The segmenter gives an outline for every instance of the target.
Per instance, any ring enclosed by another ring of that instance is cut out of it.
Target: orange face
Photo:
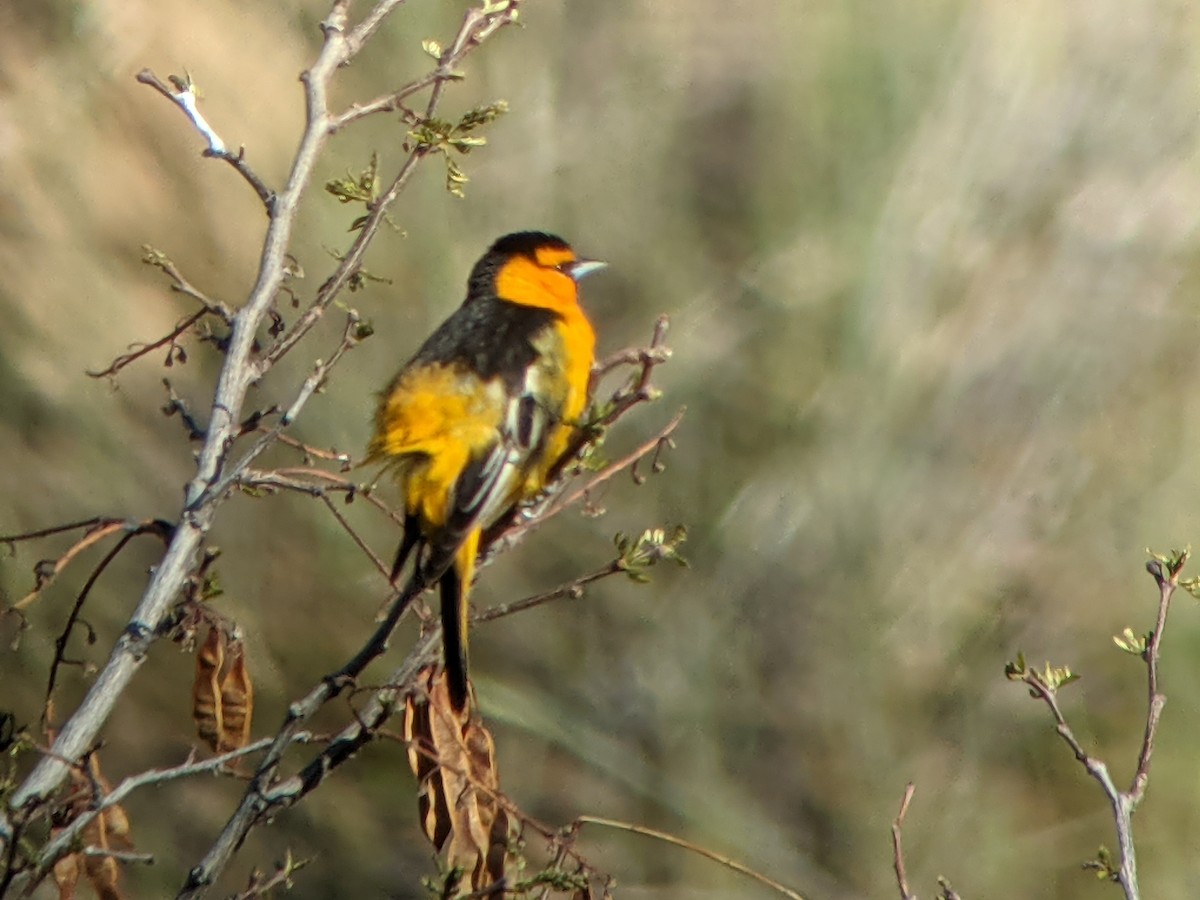
[[[578,298],[576,283],[566,266],[578,260],[573,251],[559,246],[538,247],[533,258],[522,254],[514,255],[501,266],[496,276],[495,291],[500,298],[525,305],[551,309],[561,313],[576,306]]]

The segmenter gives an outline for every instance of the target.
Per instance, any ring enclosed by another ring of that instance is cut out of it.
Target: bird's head
[[[597,260],[580,258],[566,241],[556,236],[541,232],[528,231],[509,234],[498,239],[473,268],[468,285],[468,302],[474,298],[492,295],[511,302],[562,311],[578,304],[577,282],[587,275],[604,267],[605,263]]]

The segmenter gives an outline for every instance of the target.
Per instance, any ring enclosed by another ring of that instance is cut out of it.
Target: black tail
[[[400,572],[403,568],[409,556],[421,537],[420,527],[416,516],[409,514],[405,516],[403,538],[398,548],[390,575],[390,580],[394,585]]]
[[[456,570],[452,566],[442,574],[440,579],[441,597],[441,616],[443,632],[444,662],[451,704],[455,711],[461,711],[466,707],[469,688],[466,636],[463,632],[465,617],[463,607],[464,599],[461,580]]]

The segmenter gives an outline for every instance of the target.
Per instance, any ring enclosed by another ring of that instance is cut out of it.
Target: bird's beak
[[[599,260],[584,259],[580,259],[563,267],[566,272],[576,283],[586,276],[594,272],[607,267],[607,263]]]

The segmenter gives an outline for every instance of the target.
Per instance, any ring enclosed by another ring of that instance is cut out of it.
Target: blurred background
[[[1200,541],[1196,376],[1200,122],[1199,17],[1178,0],[757,2],[626,0],[587,4],[540,1],[466,64],[467,81],[448,90],[446,116],[502,97],[512,108],[467,159],[466,199],[448,196],[438,159],[421,169],[368,256],[368,270],[391,280],[345,298],[377,327],[309,404],[294,433],[310,443],[360,454],[377,390],[462,296],[467,269],[497,234],[533,226],[558,232],[612,268],[585,285],[604,353],[648,340],[657,314],[669,313],[674,360],[659,371],[665,398],[628,418],[610,440],[614,458],[688,406],[667,470],[639,488],[622,477],[599,497],[605,516],[563,515],[483,575],[478,604],[517,599],[605,563],[614,532],[686,522],[691,570],[657,569],[649,586],[609,579],[580,601],[556,603],[477,629],[472,661],[485,716],[496,730],[502,785],[525,810],[556,826],[586,812],[660,828],[741,860],[817,899],[893,895],[889,828],[907,780],[918,786],[906,829],[911,886],[926,897],[941,873],[965,896],[1085,897],[1104,891],[1078,865],[1114,840],[1106,802],[1053,732],[1046,710],[1002,674],[1017,651],[1080,671],[1062,703],[1084,746],[1108,759],[1119,784],[1131,777],[1144,720],[1144,667],[1112,646],[1111,634],[1150,628],[1156,595],[1143,552]],[[220,362],[209,347],[188,343],[189,362],[163,370],[159,353],[109,381],[87,378],[134,342],[158,338],[192,307],[139,259],[152,243],[208,294],[237,306],[250,290],[265,221],[257,199],[226,165],[200,158],[200,140],[176,108],[132,78],[141,67],[195,77],[209,121],[273,184],[282,183],[303,119],[298,73],[315,57],[324,2],[18,1],[0,7],[0,534],[99,515],[175,518],[193,452],[177,420],[162,417],[163,375],[201,411]],[[224,610],[244,627],[259,695],[255,734],[273,732],[288,702],[361,643],[383,594],[378,576],[318,503],[287,497],[230,501],[217,529]],[[381,742],[243,848],[222,888],[232,891],[289,849],[316,862],[298,876],[294,897],[417,897],[432,863],[416,824],[414,786],[399,744]],[[1135,821],[1144,896],[1199,894],[1200,609],[1181,596],[1164,647],[1165,713],[1148,796]],[[158,861],[126,875],[133,897],[170,894],[222,825],[242,786],[207,778],[136,795],[128,805],[138,846]],[[109,778],[181,761],[195,740],[188,701],[191,657],[159,644],[104,733]],[[624,898],[766,897],[769,891],[682,850],[588,826],[579,848],[617,877]],[[420,40],[451,37],[465,4],[411,0],[336,84],[339,107],[394,87],[428,67]],[[53,643],[96,550],[35,604],[19,647],[0,650],[0,705],[37,724]],[[76,654],[99,665],[136,602],[159,549],[146,539],[109,570],[85,611],[99,641]],[[292,250],[308,275],[295,289],[306,302],[332,267],[356,212],[313,190]],[[357,173],[376,150],[385,174],[402,159],[403,125],[380,115],[331,140],[316,181]],[[284,402],[340,336],[336,313],[251,399]],[[0,590],[9,603],[29,590],[35,561],[62,552],[61,538],[1,555]],[[397,534],[361,503],[348,510],[381,554],[390,553]],[[67,709],[87,684],[78,668],[66,673],[60,703]],[[345,722],[339,707],[318,728]]]

